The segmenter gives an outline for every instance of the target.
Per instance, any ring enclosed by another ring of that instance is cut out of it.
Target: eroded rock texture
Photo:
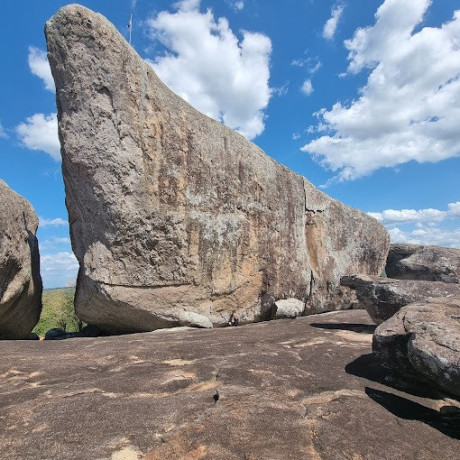
[[[373,341],[373,350],[384,365],[404,375],[410,375],[418,379],[424,379],[444,391],[460,396],[460,297],[448,298],[429,299],[405,306],[392,317],[380,325],[375,331]]]
[[[456,296],[460,296],[460,286],[457,284],[416,280],[403,280],[361,275],[355,275],[351,276],[346,276],[341,278],[341,285],[355,289],[360,308],[365,308],[374,322],[380,324],[388,319],[406,305],[432,297],[443,297],[448,298]]]
[[[171,329],[142,334],[38,342],[0,342],[0,459],[180,460],[190,459],[213,460],[384,460],[458,460],[460,434],[458,428],[459,401],[438,394],[425,385],[387,379],[388,373],[371,353],[373,325],[364,310],[350,310],[281,321],[274,321],[235,327],[194,330]],[[221,393],[218,402],[213,401],[217,389]]]
[[[41,310],[41,304],[42,284],[40,274],[40,266],[38,242],[35,235],[38,227],[38,219],[32,207],[28,201],[9,188],[7,184],[0,179],[0,340],[7,339],[22,339],[26,338],[38,321]]]
[[[149,330],[183,324],[207,327],[227,323],[231,311],[237,311],[242,323],[269,317],[274,300],[290,296],[307,301],[307,313],[341,308],[351,302],[352,291],[339,287],[339,276],[351,273],[379,274],[384,265],[389,243],[386,230],[375,220],[328,197],[303,178],[277,163],[237,133],[198,112],[167,88],[106,19],[80,6],[72,5],[60,10],[46,25],[49,58],[56,86],[63,169],[73,249],[80,264],[75,310],[81,319],[109,330]]]
[[[446,248],[435,246],[425,246],[409,244],[391,244],[389,252],[387,262],[385,269],[388,276],[392,278],[434,281],[439,281],[458,284],[460,281],[460,249]]]

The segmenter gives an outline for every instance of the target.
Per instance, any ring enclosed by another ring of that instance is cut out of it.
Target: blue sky
[[[132,44],[168,85],[197,108],[245,135],[272,157],[302,175],[336,199],[373,215],[387,227],[393,241],[460,247],[460,0],[283,0],[184,0],[177,2],[162,0],[85,0],[80,3],[106,16],[125,37],[129,37],[128,20],[133,15]],[[45,289],[74,282],[78,265],[71,251],[60,162],[54,89],[45,55],[44,22],[68,2],[25,0],[2,3],[3,19],[0,31],[3,76],[0,88],[0,178],[31,202],[40,218],[39,238]]]

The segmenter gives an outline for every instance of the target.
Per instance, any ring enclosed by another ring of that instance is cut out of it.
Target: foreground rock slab
[[[169,330],[126,336],[72,339],[59,342],[0,342],[0,458],[17,459],[155,459],[296,459],[436,459],[456,460],[458,456],[458,401],[411,384],[389,379],[389,375],[371,355],[372,325],[366,311],[352,310],[241,326],[206,330]],[[214,403],[216,389],[221,398]]]
[[[425,379],[433,385],[460,397],[460,297],[452,298],[430,299],[409,305],[403,308],[391,318],[380,325],[374,333],[373,350],[386,367],[394,369],[403,374],[412,374],[417,378]]]
[[[449,298],[460,295],[460,285],[456,284],[415,280],[400,280],[373,276],[357,275],[342,277],[341,284],[355,289],[358,301],[358,307],[365,308],[374,322],[379,325],[391,317],[405,305],[432,297],[436,298],[443,297]]]
[[[328,197],[303,178],[277,163],[239,134],[198,112],[167,88],[110,23],[103,17],[77,5],[71,5],[60,10],[46,25],[49,59],[56,85],[63,171],[73,250],[80,264],[75,310],[82,320],[108,330],[139,331],[181,325],[208,327],[227,324],[232,311],[236,311],[242,323],[269,318],[274,300],[292,297],[307,302],[306,313],[339,309],[350,305],[354,293],[339,285],[339,276],[352,273],[379,274],[385,263],[389,242],[385,229],[375,220]]]
[[[390,278],[419,280],[434,281],[440,281],[450,283],[460,283],[460,249],[447,248],[436,246],[428,246],[408,244],[391,244],[385,269],[386,273]]]
[[[38,225],[38,219],[30,203],[24,198],[9,188],[7,184],[0,179],[0,340],[9,339],[26,339],[39,320],[42,304],[41,305],[42,284],[40,273],[40,266],[38,242],[36,236]]]

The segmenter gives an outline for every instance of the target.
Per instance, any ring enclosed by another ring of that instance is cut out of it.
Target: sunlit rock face
[[[40,264],[38,242],[36,236],[38,225],[38,219],[30,203],[11,189],[6,183],[0,180],[0,340],[9,339],[25,339],[38,322],[42,306],[41,300],[42,290],[42,283],[40,275]]]
[[[389,244],[387,233],[377,221],[326,196],[305,179],[277,163],[239,134],[198,112],[166,87],[110,23],[103,17],[81,6],[71,5],[60,10],[46,25],[49,58],[56,86],[63,169],[73,249],[80,264],[75,310],[82,320],[109,330],[140,331],[182,325],[208,327],[227,324],[230,314],[236,311],[242,324],[270,317],[274,301],[285,297],[296,298],[306,302],[306,314],[349,307],[353,291],[339,286],[339,276],[353,273],[378,274],[384,266]]]

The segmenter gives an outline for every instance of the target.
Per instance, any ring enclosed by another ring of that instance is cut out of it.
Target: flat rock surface
[[[70,5],[61,9],[46,24],[48,55],[56,86],[63,172],[73,249],[81,267],[77,284],[76,312],[81,319],[104,329],[137,332],[178,325],[207,327],[226,324],[232,311],[236,311],[242,323],[269,319],[274,300],[289,297],[307,301],[307,311],[311,313],[340,309],[355,300],[350,290],[339,286],[339,276],[351,273],[379,274],[384,267],[390,239],[383,226],[374,219],[327,196],[305,179],[275,161],[238,133],[198,112],[164,85],[149,66],[104,17],[78,5]]]
[[[435,281],[440,281],[450,283],[460,283],[460,249],[408,244],[391,244],[385,269],[386,273],[390,278]]]
[[[392,459],[457,459],[460,440],[458,402],[410,383],[393,380],[370,354],[373,327],[365,311],[351,310],[306,317],[210,330],[181,329],[113,337],[72,339],[58,342],[0,342],[0,458],[11,459],[179,459]],[[221,398],[215,403],[213,397],[218,388]]]

